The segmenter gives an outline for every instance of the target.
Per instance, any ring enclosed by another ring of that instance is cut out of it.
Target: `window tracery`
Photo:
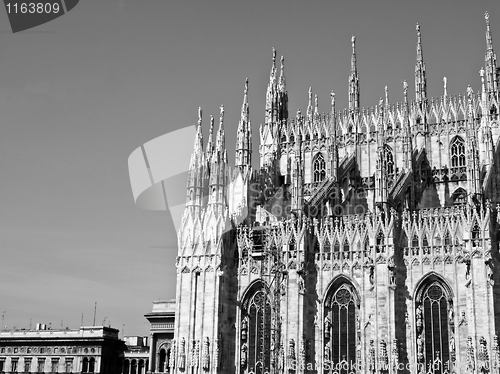
[[[466,166],[465,148],[465,144],[464,140],[460,137],[456,136],[452,141],[450,145],[451,157],[451,166],[454,167],[462,167]]]
[[[313,163],[313,182],[320,182],[324,180],[326,176],[326,164],[323,156],[322,153],[318,153],[315,157]]]
[[[354,290],[350,284],[344,283],[335,289],[326,299],[324,314],[325,318],[324,323],[324,339],[325,343],[324,352],[324,362],[329,364],[324,367],[330,367],[331,371],[325,371],[325,373],[348,373],[349,368],[355,367],[357,358],[357,340],[359,342],[357,321],[358,307]]]
[[[240,343],[241,366],[245,373],[263,374],[269,370],[271,361],[270,353],[271,347],[271,307],[269,298],[264,287],[260,286],[254,292],[247,300],[245,304],[242,313]]]
[[[423,368],[433,367],[432,373],[443,373],[450,368],[453,363],[455,357],[453,307],[450,296],[439,280],[435,280],[425,285],[418,298],[415,312],[417,335],[417,358],[419,365]]]

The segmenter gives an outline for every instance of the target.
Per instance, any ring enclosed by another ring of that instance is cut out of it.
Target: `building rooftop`
[[[20,339],[20,338],[31,339],[35,338],[38,339],[42,338],[47,339],[58,339],[65,338],[63,339],[88,338],[100,338],[119,339],[118,334],[120,330],[109,327],[101,326],[83,326],[78,329],[13,329],[0,331],[0,339],[7,339],[11,338]]]

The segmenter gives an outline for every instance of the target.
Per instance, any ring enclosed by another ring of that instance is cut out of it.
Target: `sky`
[[[116,327],[125,335],[148,335],[148,324],[143,315],[151,311],[154,300],[175,298],[177,239],[171,216],[166,212],[145,211],[134,205],[126,160],[135,148],[163,134],[196,124],[199,105],[203,110],[203,128],[206,137],[210,113],[218,120],[219,106],[224,104],[226,140],[229,161],[233,163],[236,133],[242,103],[245,78],[249,78],[249,101],[254,143],[254,166],[258,165],[258,125],[264,121],[265,95],[271,67],[273,46],[284,57],[290,112],[306,111],[309,86],[319,97],[319,112],[330,111],[330,91],[336,91],[337,109],[346,108],[352,34],[356,35],[361,107],[376,106],[387,84],[390,102],[403,101],[402,79],[408,80],[410,98],[414,97],[414,75],[416,51],[416,22],[421,26],[424,59],[426,64],[428,97],[437,97],[443,94],[443,76],[447,77],[448,94],[464,94],[469,83],[476,92],[480,87],[479,70],[484,64],[485,42],[484,11],[489,11],[494,46],[500,51],[500,1],[463,0],[417,1],[388,0],[358,1],[294,0],[270,1],[82,0],[71,12],[48,23],[13,35],[5,11],[0,9],[0,309],[3,326],[10,328],[28,328],[42,322],[54,328],[93,325],[95,302],[97,305],[95,324]]]

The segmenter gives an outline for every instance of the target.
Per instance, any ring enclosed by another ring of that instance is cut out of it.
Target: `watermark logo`
[[[130,182],[135,203],[140,208],[148,210],[169,210],[177,231],[180,223],[186,200],[186,185],[188,174],[188,169],[193,148],[192,144],[195,137],[196,130],[195,126],[189,126],[160,136],[146,143],[132,152],[128,160]]]
[[[63,15],[71,10],[78,4],[79,0],[4,0],[5,7],[13,33],[19,32],[25,30],[38,26],[51,21]]]

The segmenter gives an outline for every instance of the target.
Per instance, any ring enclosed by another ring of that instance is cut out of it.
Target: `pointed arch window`
[[[269,298],[265,288],[260,284],[246,301],[243,306],[240,338],[241,342],[240,347],[241,366],[244,373],[248,373],[263,374],[269,371],[271,359],[270,355],[271,347],[271,306]]]
[[[417,302],[415,314],[417,334],[417,362],[422,366],[435,368],[433,373],[442,373],[450,368],[445,365],[450,365],[455,359],[455,345],[453,313],[453,307],[449,293],[443,285],[441,281],[435,279],[427,283],[417,295]]]
[[[384,147],[385,149],[386,167],[387,173],[389,177],[393,177],[394,175],[394,158],[392,150],[393,149],[389,146],[387,145]]]
[[[331,367],[332,371],[325,371],[325,373],[348,373],[350,368],[355,367],[357,359],[356,349],[358,337],[357,334],[357,325],[358,302],[353,287],[348,283],[344,283],[334,289],[326,299],[324,313],[325,318],[324,325],[324,340],[325,344],[324,351],[325,363],[330,364],[324,367]],[[334,371],[340,369],[340,371]]]
[[[451,158],[451,166],[454,167],[461,167],[466,166],[465,147],[465,143],[463,139],[459,136],[455,136],[450,144]]]
[[[455,205],[462,205],[466,203],[467,199],[467,194],[466,190],[460,187],[454,191],[451,197],[454,206]]]
[[[497,120],[497,115],[498,115],[496,106],[493,104],[491,107],[490,111],[491,119],[495,120],[496,118]]]
[[[318,153],[314,158],[313,163],[313,182],[320,182],[324,180],[326,176],[326,165],[324,157],[322,153]]]

